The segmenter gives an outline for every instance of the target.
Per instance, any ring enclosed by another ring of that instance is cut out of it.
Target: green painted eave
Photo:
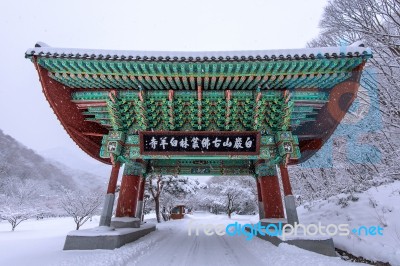
[[[362,56],[358,57],[307,59],[279,61],[259,61],[207,62],[148,62],[120,61],[60,58],[49,58],[41,57],[37,59],[38,64],[49,71],[50,77],[71,88],[124,89],[167,90],[195,90],[199,85],[204,90],[214,90],[229,89],[233,90],[274,89],[319,88],[325,89],[330,88],[350,77],[352,70],[366,60]]]

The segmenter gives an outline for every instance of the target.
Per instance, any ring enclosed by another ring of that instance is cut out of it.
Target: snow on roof
[[[42,57],[95,59],[110,60],[134,60],[157,61],[221,61],[230,60],[234,61],[241,60],[271,60],[280,59],[278,60],[325,58],[336,57],[349,57],[366,55],[371,56],[371,49],[364,46],[362,42],[357,42],[349,46],[308,48],[298,49],[262,50],[234,51],[146,51],[124,50],[77,49],[75,48],[61,48],[51,47],[42,42],[37,42],[35,47],[27,50],[25,54],[26,57],[38,56]]]

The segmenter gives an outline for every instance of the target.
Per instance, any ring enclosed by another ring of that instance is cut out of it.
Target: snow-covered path
[[[29,265],[72,265],[77,266],[82,265],[86,266],[91,265],[138,265],[142,266],[172,265],[176,266],[185,265],[197,266],[228,265],[328,265],[346,265],[350,264],[338,258],[328,257],[307,251],[285,244],[276,247],[267,242],[257,238],[247,241],[244,236],[219,236],[215,235],[207,236],[201,230],[198,237],[193,229],[193,236],[188,236],[188,227],[190,222],[196,224],[228,224],[237,221],[241,223],[247,223],[256,218],[255,216],[234,216],[230,221],[225,215],[218,215],[197,213],[193,216],[187,215],[185,219],[166,222],[157,225],[157,230],[134,242],[114,250],[66,251],[62,251],[66,233],[73,228],[72,218],[57,218],[39,221],[31,220],[21,224],[16,232],[8,232],[8,224],[0,222],[0,265]],[[84,227],[95,227],[98,223],[98,216]]]
[[[210,236],[205,235],[203,231],[199,230],[199,235],[195,236],[195,231],[193,228],[191,237],[188,234],[189,223],[196,224],[222,224],[226,225],[233,222],[238,221],[244,223],[248,222],[247,217],[242,217],[236,216],[232,221],[223,216],[217,216],[210,214],[198,214],[185,218],[187,219],[172,221],[159,225],[156,234],[160,235],[158,241],[145,254],[138,257],[133,257],[127,265],[153,266],[154,265],[172,265],[177,266],[194,265],[297,265],[313,264],[314,265],[340,265],[349,264],[338,258],[332,258],[305,251],[289,245],[283,245],[276,247],[267,242],[257,238],[247,241],[244,236],[219,236],[215,234]]]
[[[176,266],[181,265],[190,265],[195,263],[199,265],[261,265],[264,263],[250,249],[249,243],[241,237],[217,236],[218,235],[209,236],[205,235],[201,230],[198,236],[195,235],[195,229],[192,230],[192,235],[188,237],[188,224],[191,219],[171,221],[161,226],[158,233],[162,234],[160,241],[153,246],[149,253],[144,255],[127,265],[172,265]],[[225,223],[225,221],[219,222],[213,219],[195,219],[196,215],[193,219],[197,224],[201,223],[208,224]]]

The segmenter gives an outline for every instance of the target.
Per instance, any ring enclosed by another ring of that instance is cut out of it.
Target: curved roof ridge
[[[38,56],[43,57],[78,58],[115,60],[139,60],[162,61],[167,60],[192,61],[196,61],[245,60],[258,60],[279,59],[283,60],[288,59],[298,59],[328,57],[335,57],[372,56],[371,49],[365,46],[360,42],[355,45],[332,47],[322,47],[295,49],[258,50],[221,51],[154,51],[132,50],[116,50],[94,49],[66,48],[62,48],[52,47],[42,42],[37,42],[34,48],[28,49],[25,54],[26,57]]]

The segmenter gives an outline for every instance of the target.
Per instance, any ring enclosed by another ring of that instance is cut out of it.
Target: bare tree
[[[84,193],[77,191],[65,190],[63,195],[60,201],[60,206],[64,209],[67,214],[73,218],[76,225],[76,231],[86,222],[97,212],[99,207],[102,203],[103,198],[101,192],[94,192]]]
[[[2,179],[2,185],[0,191],[0,219],[8,221],[11,225],[13,231],[22,222],[28,219],[33,217],[41,212],[38,204],[34,205],[34,201],[37,197],[40,190],[36,183],[32,180],[27,180],[23,181],[16,178],[7,177]]]
[[[2,206],[0,212],[0,220],[4,220],[9,222],[13,232],[17,226],[22,222],[31,218],[38,214],[37,210],[31,207],[21,205],[16,203],[17,202],[11,199],[7,199]]]
[[[160,196],[162,192],[164,187],[164,183],[163,176],[159,174],[152,174],[147,176],[148,189],[155,203],[155,209],[157,222],[159,223],[161,222],[160,211]]]

